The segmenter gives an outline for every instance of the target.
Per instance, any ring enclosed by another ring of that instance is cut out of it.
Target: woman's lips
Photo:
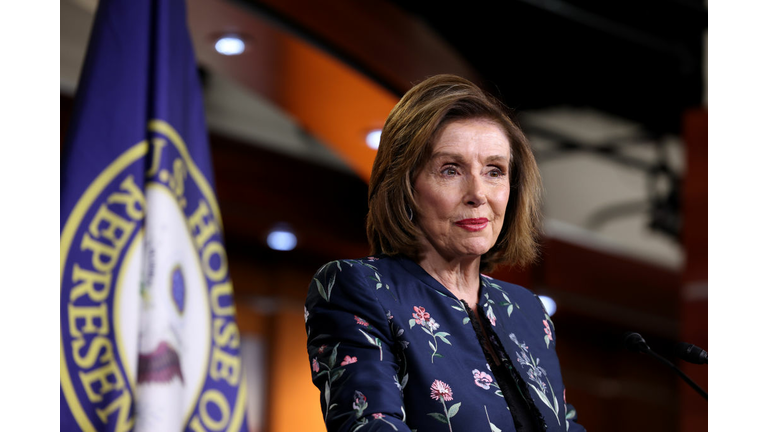
[[[469,219],[460,220],[454,224],[459,227],[472,232],[479,231],[485,228],[488,224],[488,218],[471,218]]]

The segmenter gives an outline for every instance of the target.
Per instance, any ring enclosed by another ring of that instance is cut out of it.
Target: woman
[[[375,255],[364,259],[332,261],[320,268],[310,284],[305,313],[309,355],[314,383],[320,390],[323,415],[329,431],[367,430],[432,431],[569,431],[584,430],[572,420],[576,412],[568,410],[555,347],[554,328],[539,299],[527,289],[481,275],[500,263],[523,265],[536,258],[541,184],[537,167],[525,137],[496,100],[468,81],[448,74],[430,78],[412,88],[392,110],[384,127],[369,186],[367,232]]]

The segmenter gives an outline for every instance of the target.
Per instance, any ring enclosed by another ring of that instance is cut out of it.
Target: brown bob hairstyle
[[[468,80],[454,75],[437,75],[422,81],[407,92],[391,111],[382,130],[379,149],[374,162],[369,185],[368,201],[367,234],[373,253],[391,255],[402,254],[418,261],[420,257],[420,240],[425,236],[418,225],[419,210],[414,199],[413,181],[431,156],[434,136],[450,122],[469,119],[485,119],[496,123],[506,133],[511,147],[510,174],[510,195],[502,228],[496,243],[481,259],[481,271],[491,271],[497,264],[524,265],[533,262],[538,256],[538,241],[541,225],[541,181],[539,171],[528,142],[518,125],[509,118],[505,108],[500,102]],[[413,209],[413,220],[409,220],[408,208]]]

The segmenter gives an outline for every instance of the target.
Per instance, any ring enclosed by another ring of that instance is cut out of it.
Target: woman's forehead
[[[510,142],[504,129],[495,122],[483,119],[473,119],[469,120],[458,120],[445,125],[436,135],[432,143],[430,151],[430,159],[447,156],[454,157],[472,157],[509,159],[511,153]]]

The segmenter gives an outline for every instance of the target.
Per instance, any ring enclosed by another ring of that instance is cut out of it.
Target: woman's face
[[[423,246],[427,260],[440,258],[445,261],[481,256],[494,245],[502,228],[510,192],[509,171],[511,154],[509,141],[502,128],[492,121],[481,119],[451,121],[435,137],[431,156],[417,176],[414,183],[415,199],[419,209],[416,221],[424,233]]]

